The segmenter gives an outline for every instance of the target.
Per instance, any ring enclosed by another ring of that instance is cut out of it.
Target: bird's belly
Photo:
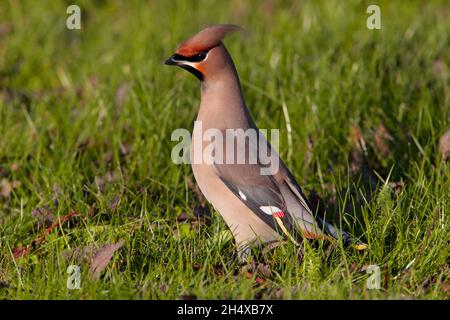
[[[216,174],[212,165],[204,164],[192,164],[193,173],[199,187],[206,198],[222,216],[232,232],[238,246],[244,246],[256,241],[267,242],[279,240],[280,235],[265,223],[236,197],[219,178]]]

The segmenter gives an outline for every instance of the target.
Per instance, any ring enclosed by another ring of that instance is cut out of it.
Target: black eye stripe
[[[199,62],[202,61],[206,58],[207,54],[207,52],[201,52],[191,56],[187,57],[179,54],[175,54],[174,53],[173,58],[178,61]]]

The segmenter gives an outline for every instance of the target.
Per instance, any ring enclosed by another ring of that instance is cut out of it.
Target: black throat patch
[[[204,79],[204,75],[198,70],[191,66],[187,65],[180,64],[180,67],[188,71],[198,78],[201,81],[205,80]]]

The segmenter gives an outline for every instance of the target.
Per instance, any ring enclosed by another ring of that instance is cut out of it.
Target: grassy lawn
[[[81,30],[66,29],[66,1],[8,1],[0,3],[0,299],[177,299],[181,298],[280,299],[449,299],[449,263],[450,162],[445,160],[445,141],[439,138],[450,129],[449,86],[450,30],[448,1],[237,1],[75,1],[81,8]],[[178,44],[208,24],[233,22],[247,29],[224,40],[236,64],[250,111],[260,128],[280,128],[280,154],[310,198],[318,215],[324,215],[370,247],[362,252],[336,244],[303,241],[300,252],[291,242],[270,251],[253,249],[253,262],[243,268],[237,259],[224,221],[197,193],[190,166],[171,163],[171,132],[178,128],[192,129],[200,99],[198,81],[185,71],[164,66],[162,61],[173,53]],[[381,31],[366,28],[367,6],[376,2],[381,7]],[[69,265],[81,267],[81,289],[67,289]],[[379,266],[381,288],[367,289],[370,265]]]

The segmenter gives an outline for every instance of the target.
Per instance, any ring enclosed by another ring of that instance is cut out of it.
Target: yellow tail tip
[[[355,244],[355,249],[359,251],[366,250],[368,247],[368,245],[364,243],[360,242],[359,242]]]

